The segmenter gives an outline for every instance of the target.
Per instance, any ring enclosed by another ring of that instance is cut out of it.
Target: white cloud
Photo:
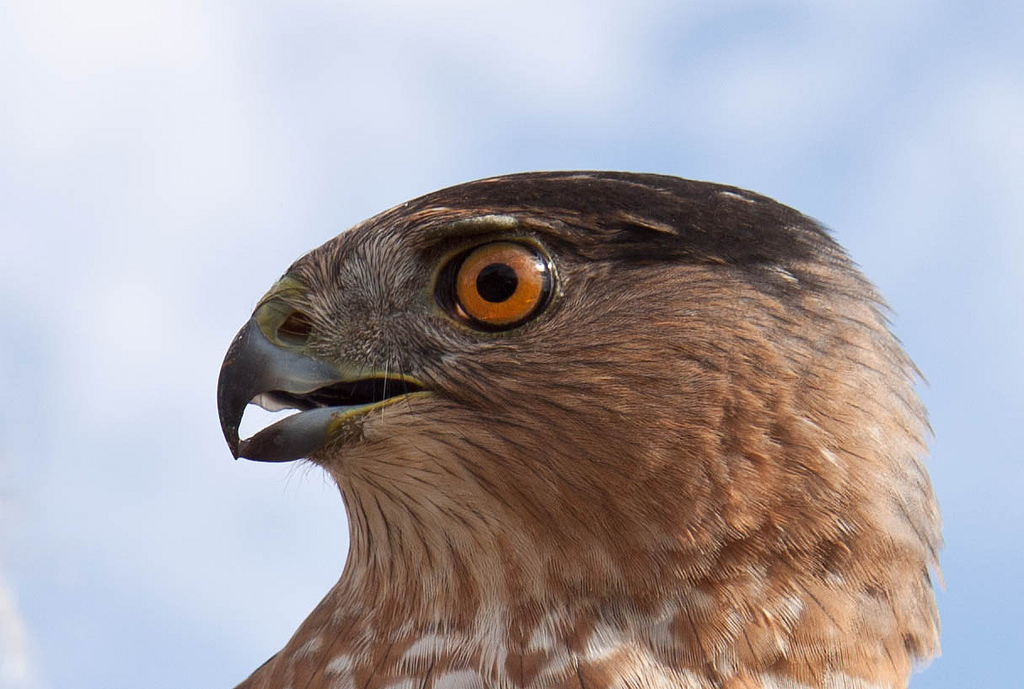
[[[30,659],[27,630],[26,626],[17,608],[13,593],[0,578],[0,689],[27,689],[36,686],[35,674]]]

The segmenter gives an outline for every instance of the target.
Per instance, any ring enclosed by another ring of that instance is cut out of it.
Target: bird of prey
[[[262,299],[226,354],[217,391],[221,423],[233,455],[266,462],[307,459],[326,470],[338,484],[347,508],[350,548],[340,579],[282,649],[239,686],[248,689],[476,689],[483,688],[888,689],[906,686],[912,670],[938,653],[939,628],[932,583],[941,539],[938,508],[923,463],[928,423],[913,389],[918,372],[890,331],[880,296],[826,231],[796,210],[739,188],[656,175],[609,172],[544,172],[484,179],[431,193],[366,220],[297,260]],[[299,411],[242,440],[239,421],[247,404]]]

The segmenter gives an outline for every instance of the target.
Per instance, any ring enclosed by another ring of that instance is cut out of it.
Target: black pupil
[[[499,303],[507,300],[515,293],[518,285],[518,278],[513,268],[503,263],[493,263],[484,267],[479,273],[476,280],[477,293],[485,300],[492,303]]]

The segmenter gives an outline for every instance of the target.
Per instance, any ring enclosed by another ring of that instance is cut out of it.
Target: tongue
[[[284,400],[272,393],[262,393],[255,396],[250,403],[255,404],[267,411],[272,412],[281,411],[287,409],[296,409],[296,406],[288,400]]]

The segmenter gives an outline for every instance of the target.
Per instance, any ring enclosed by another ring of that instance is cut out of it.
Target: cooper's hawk
[[[938,653],[938,622],[930,576],[940,542],[939,513],[922,461],[927,423],[913,386],[916,370],[888,329],[877,293],[825,231],[810,219],[765,197],[730,187],[655,175],[569,172],[523,174],[468,183],[412,200],[358,225],[298,260],[264,298],[227,353],[218,390],[221,422],[234,455],[267,462],[308,458],[329,472],[340,486],[349,516],[350,552],[341,578],[282,650],[241,685],[247,688],[497,687],[904,688],[913,665]],[[237,436],[243,409],[249,404],[303,410],[246,439]]]

